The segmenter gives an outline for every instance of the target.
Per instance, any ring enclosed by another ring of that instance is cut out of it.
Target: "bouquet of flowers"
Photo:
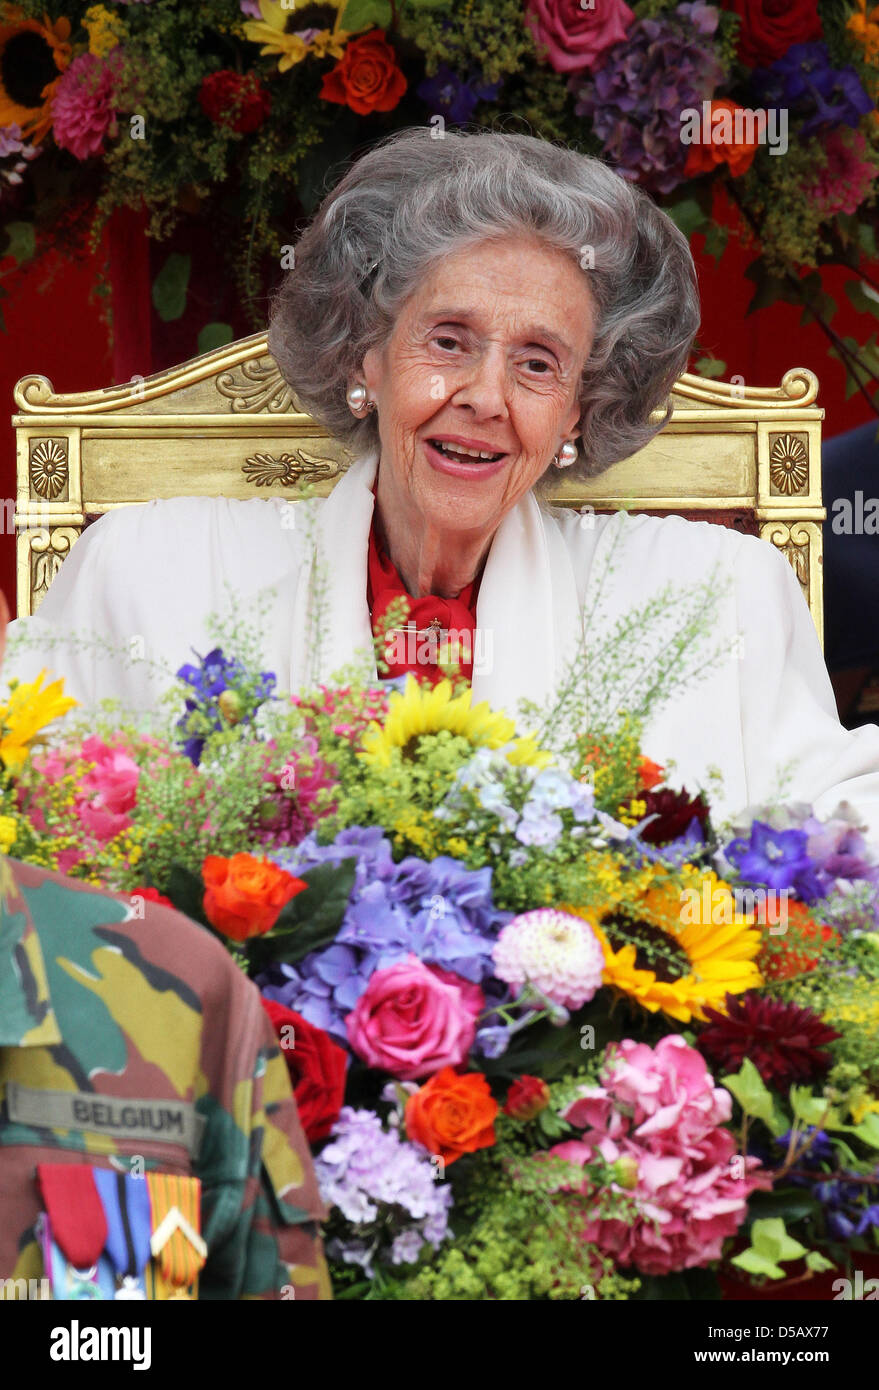
[[[686,232],[705,234],[708,253],[721,257],[730,227],[755,246],[756,307],[783,297],[799,303],[828,330],[836,305],[822,287],[816,268],[831,261],[855,272],[848,291],[871,329],[876,289],[860,260],[876,256],[875,194],[879,155],[879,10],[865,1],[795,0],[781,7],[773,0],[646,0],[587,3],[575,0],[324,0],[207,0],[183,8],[174,0],[3,0],[0,4],[0,215],[8,236],[7,253],[21,261],[48,244],[79,248],[118,206],[148,210],[150,236],[164,239],[180,219],[205,209],[220,232],[255,328],[262,324],[265,285],[286,265],[292,228],[313,210],[326,187],[327,171],[392,130],[421,123],[440,139],[449,125],[503,126],[520,117],[527,131],[600,157],[651,192]],[[180,318],[186,299],[186,257],[172,254],[157,276],[152,297],[162,318]],[[876,333],[861,344],[828,332],[854,383],[876,379]],[[706,357],[699,370],[722,374],[723,364]]]
[[[408,1300],[711,1297],[736,1281],[760,1288],[809,1283],[868,1259],[879,1234],[879,859],[848,807],[822,822],[803,804],[760,807],[738,824],[716,824],[706,794],[670,786],[666,772],[641,754],[637,720],[568,737],[568,758],[451,679],[396,688],[353,680],[281,698],[272,674],[219,647],[179,670],[180,694],[163,731],[137,729],[116,711],[81,729],[59,685],[16,686],[0,712],[0,844],[13,857],[64,869],[126,897],[135,916],[147,897],[176,906],[220,936],[258,984],[284,1053],[330,1215],[325,1234],[337,1297]]]

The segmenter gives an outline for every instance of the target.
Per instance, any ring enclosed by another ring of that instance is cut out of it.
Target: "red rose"
[[[738,53],[740,59],[747,67],[765,67],[784,55],[791,45],[819,39],[823,36],[822,22],[818,12],[818,0],[726,0],[725,7],[739,15],[741,20]]]
[[[377,29],[349,42],[343,58],[323,79],[320,95],[325,100],[347,105],[358,114],[367,115],[374,111],[389,112],[397,106],[408,86],[408,81],[398,66],[395,51],[387,41],[383,30]]]
[[[214,124],[227,126],[237,133],[251,133],[261,126],[269,114],[271,106],[270,96],[254,73],[240,74],[230,70],[222,70],[206,76],[202,81],[199,92],[199,102],[205,113]]]
[[[314,1143],[326,1137],[338,1117],[344,1096],[347,1061],[347,1053],[333,1041],[325,1031],[311,1024],[297,1013],[274,1001],[262,998],[263,1006],[273,1025],[287,1064],[302,1126],[309,1142]]]
[[[504,1113],[517,1120],[527,1121],[532,1119],[547,1107],[550,1099],[550,1092],[546,1082],[539,1078],[528,1075],[523,1075],[515,1080],[510,1087],[506,1102],[503,1107]]]

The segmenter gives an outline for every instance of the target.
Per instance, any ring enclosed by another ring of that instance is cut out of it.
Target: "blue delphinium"
[[[873,109],[873,104],[853,67],[833,68],[827,46],[822,42],[794,44],[768,68],[756,70],[751,77],[756,94],[764,105],[790,109],[793,115],[807,117],[801,129],[801,135],[810,135],[819,129],[842,125],[857,126],[862,116]]]
[[[417,95],[433,109],[442,114],[454,125],[463,124],[469,121],[479,101],[494,101],[500,92],[500,83],[487,84],[480,73],[473,69],[466,78],[444,63],[439,66],[435,76],[424,79],[417,88]]]
[[[185,713],[177,723],[184,753],[198,767],[207,735],[201,732],[196,735],[191,732],[190,715],[197,709],[213,731],[220,731],[233,723],[249,723],[262,703],[271,696],[276,684],[276,675],[270,672],[261,672],[255,679],[237,658],[225,656],[221,648],[216,648],[203,657],[199,656],[199,665],[185,664],[176,671],[176,676],[192,688],[195,696],[185,699]],[[223,712],[222,699],[228,692],[238,699],[231,719],[229,710]]]
[[[754,820],[748,840],[741,836],[723,847],[723,854],[738,870],[744,883],[778,890],[792,889],[803,901],[810,902],[821,896],[821,886],[816,876],[812,859],[808,852],[808,836],[800,829],[777,829],[762,821]]]

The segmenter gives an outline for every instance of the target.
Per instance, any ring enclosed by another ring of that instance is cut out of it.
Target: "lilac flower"
[[[491,868],[470,870],[451,857],[441,856],[429,862],[410,856],[397,864],[381,827],[350,827],[339,834],[331,845],[320,846],[313,833],[292,850],[275,852],[274,860],[290,872],[351,857],[356,860],[355,877],[342,925],[332,946],[311,953],[296,965],[272,965],[259,979],[266,995],[292,1008],[347,1046],[346,1018],[365,989],[372,972],[404,960],[411,951],[427,964],[434,964],[479,984],[492,975],[491,950],[501,928],[513,914],[495,909],[491,896]]]
[[[790,108],[795,116],[808,116],[801,129],[802,136],[810,135],[820,128],[841,125],[857,126],[862,115],[873,109],[873,103],[864,89],[854,68],[833,69],[826,43],[815,42],[792,45],[783,56],[766,69],[758,69],[752,75],[752,82],[758,97],[764,105]]]
[[[42,147],[33,145],[23,139],[20,127],[16,123],[0,128],[0,160],[5,159],[11,161],[4,167],[0,167],[0,195],[4,184],[13,187],[22,184],[22,176],[27,167],[27,163],[39,155]]]
[[[500,89],[500,83],[486,84],[479,73],[474,69],[466,79],[457,73],[447,64],[442,64],[433,78],[425,78],[417,88],[417,93],[427,105],[445,115],[451,123],[457,125],[466,123],[471,117],[479,101],[490,101],[496,99]]]
[[[720,17],[716,6],[698,3],[678,5],[674,13],[658,18],[643,18],[632,25],[624,39],[607,50],[599,68],[591,73],[574,75],[567,84],[577,99],[574,111],[589,120],[620,175],[658,192],[669,192],[683,180],[688,148],[680,140],[680,112],[711,98],[726,74],[711,40]]]
[[[374,1276],[373,1260],[394,1264],[415,1262],[426,1244],[436,1249],[448,1235],[448,1214],[453,1198],[449,1185],[438,1181],[434,1166],[422,1150],[402,1138],[397,1130],[385,1130],[375,1112],[344,1106],[332,1130],[330,1139],[315,1160],[316,1175],[323,1200],[335,1210],[331,1215],[327,1253],[331,1258],[361,1265],[368,1278]]]

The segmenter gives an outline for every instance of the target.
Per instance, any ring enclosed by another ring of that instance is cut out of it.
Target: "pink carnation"
[[[79,161],[103,152],[103,140],[108,135],[114,138],[117,133],[116,108],[120,77],[121,51],[116,47],[103,59],[87,52],[74,59],[58,83],[52,105],[53,133],[56,145],[69,150]]]
[[[624,1267],[633,1267],[642,1273],[661,1275],[691,1267],[701,1267],[720,1257],[723,1241],[737,1231],[745,1217],[749,1192],[769,1183],[766,1173],[754,1174],[758,1159],[737,1157],[735,1138],[722,1124],[731,1117],[730,1093],[716,1086],[703,1058],[677,1034],[664,1037],[654,1048],[626,1039],[609,1055],[598,1087],[585,1087],[563,1116],[583,1132],[579,1139],[555,1146],[550,1152],[582,1166],[600,1156],[609,1164],[627,1156],[637,1164],[637,1184],[627,1194],[638,1206],[636,1219],[594,1217],[583,1226],[583,1238]],[[588,1193],[590,1184],[585,1180],[581,1190]]]
[[[526,21],[533,34],[539,55],[545,50],[546,60],[555,71],[561,73],[575,72],[594,68],[604,52],[611,46],[625,38],[627,28],[636,19],[633,11],[621,0],[601,0],[591,9],[584,9],[578,0],[527,0]]]
[[[820,172],[815,182],[803,188],[806,195],[827,218],[833,217],[840,213],[855,214],[871,190],[879,172],[876,165],[865,160],[866,144],[863,132],[853,129],[842,130],[837,128],[827,136],[824,147],[828,162]]]
[[[477,1017],[485,1006],[481,988],[443,969],[425,966],[413,953],[405,961],[375,972],[345,1023],[352,1048],[369,1065],[406,1082],[431,1075],[446,1066],[457,1067],[464,1062],[475,1037]]]

